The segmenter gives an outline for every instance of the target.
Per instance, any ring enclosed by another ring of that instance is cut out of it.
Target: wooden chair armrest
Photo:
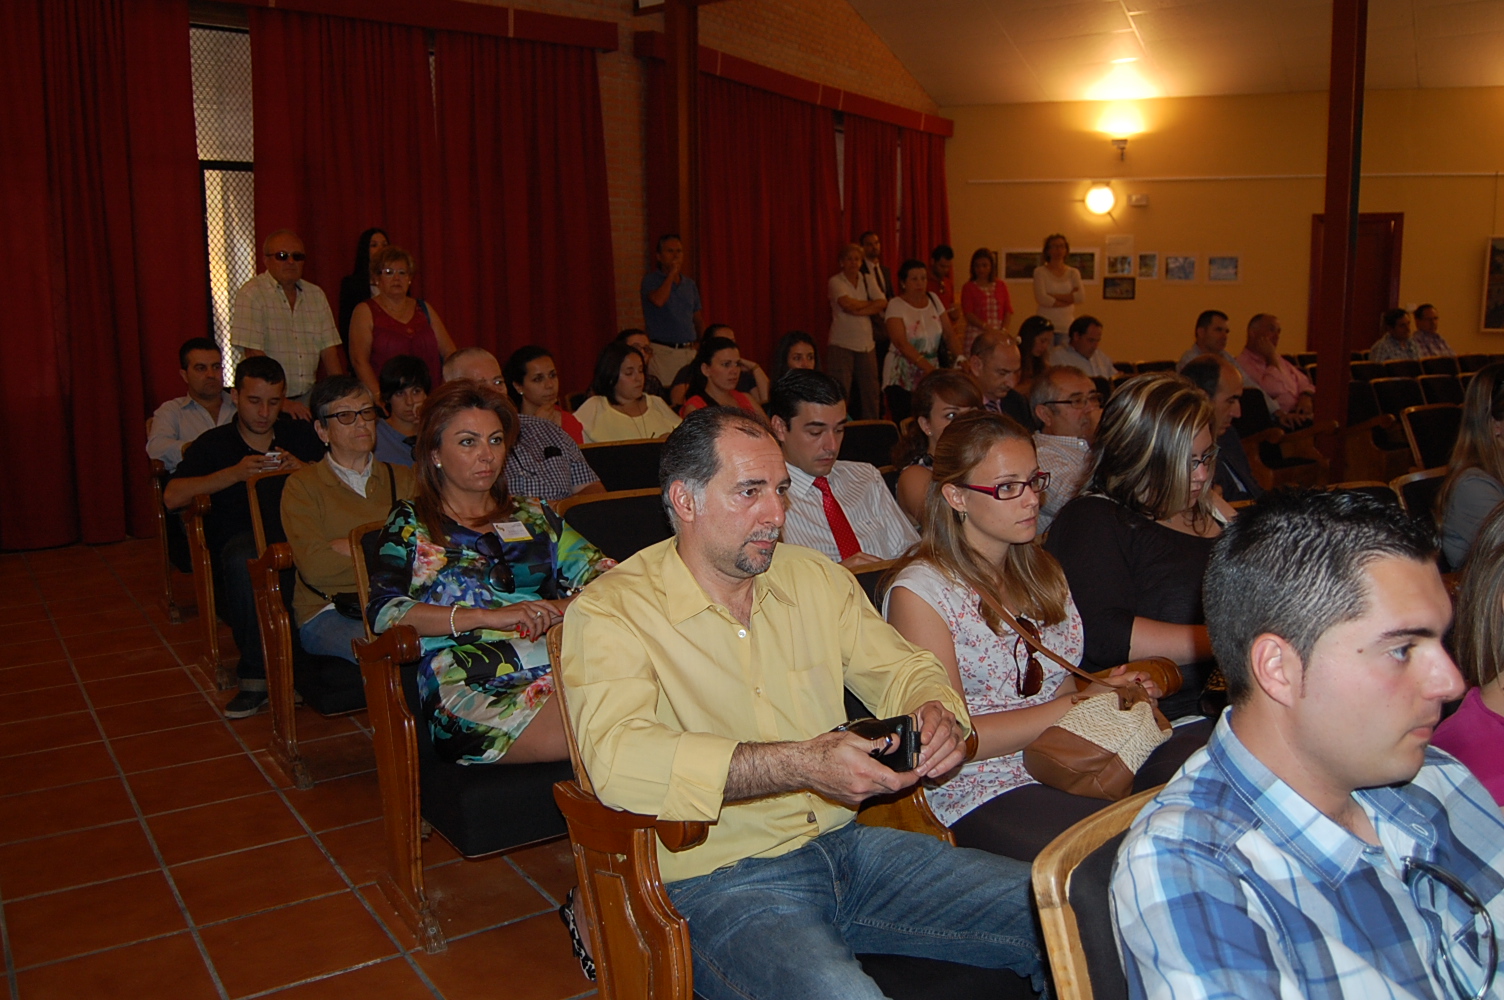
[[[206,517],[212,509],[212,497],[207,494],[199,494],[194,496],[189,503],[180,509],[179,513],[185,522]]]
[[[708,837],[709,824],[701,821],[666,821],[653,816],[612,809],[572,781],[556,783],[555,798],[569,821],[572,840],[584,847],[615,853],[622,853],[633,832],[640,830],[654,832],[667,849],[675,853],[698,846]]]
[[[1398,423],[1398,419],[1392,414],[1385,413],[1363,422],[1338,428],[1337,433],[1342,437],[1349,437],[1357,434],[1368,433],[1377,429],[1388,429],[1393,427]]]
[[[1255,446],[1262,443],[1279,444],[1287,434],[1283,429],[1276,427],[1271,427],[1257,433],[1241,438],[1240,442],[1246,450],[1251,446]]]
[[[1330,434],[1336,432],[1340,426],[1336,420],[1315,421],[1311,426],[1299,430],[1286,432],[1282,444],[1290,444],[1308,442],[1319,436]]]

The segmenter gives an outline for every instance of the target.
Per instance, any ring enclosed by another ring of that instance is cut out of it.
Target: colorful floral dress
[[[446,545],[435,544],[408,500],[393,509],[380,538],[378,560],[372,572],[369,615],[378,633],[394,625],[417,603],[466,608],[495,608],[531,600],[565,598],[603,571],[606,556],[566,525],[546,504],[534,498],[514,498],[515,510],[506,520],[520,523],[531,537],[526,541],[501,541],[501,560],[489,559],[481,550],[481,533],[445,518]],[[499,761],[554,691],[545,638],[528,641],[512,631],[481,629],[458,635],[424,636],[417,685],[436,753],[443,759],[467,764]],[[514,527],[490,537],[518,534]]]

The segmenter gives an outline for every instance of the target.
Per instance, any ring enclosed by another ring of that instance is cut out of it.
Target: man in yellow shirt
[[[970,717],[935,657],[905,641],[876,614],[852,575],[812,549],[779,544],[789,479],[781,450],[764,423],[739,411],[712,407],[693,414],[668,438],[659,475],[676,537],[639,553],[587,588],[568,610],[560,675],[584,765],[600,799],[609,806],[671,819],[714,823],[704,844],[678,854],[659,849],[660,868],[671,900],[690,925],[696,993],[711,998],[881,997],[852,953],[909,954],[1014,971],[1042,985],[1041,951],[1029,913],[1029,867],[1012,859],[947,846],[928,836],[854,824],[854,810],[864,799],[943,777],[961,765]],[[912,714],[921,732],[922,752],[915,770],[896,773],[869,755],[883,743],[831,730],[844,721],[843,685],[883,717]]]

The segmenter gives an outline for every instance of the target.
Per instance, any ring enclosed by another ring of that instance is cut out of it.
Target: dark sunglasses
[[[1450,983],[1458,1000],[1481,1000],[1490,993],[1498,967],[1498,946],[1493,921],[1482,899],[1462,880],[1442,867],[1412,856],[1402,858],[1403,879],[1412,899],[1426,922],[1440,941],[1433,958],[1433,968],[1439,980]],[[1438,890],[1449,892],[1459,898],[1471,911],[1472,920],[1462,925],[1452,917]],[[1478,965],[1482,982],[1475,987],[1467,981],[1459,964]]]
[[[516,581],[514,569],[505,560],[503,554],[503,544],[499,537],[491,532],[478,535],[476,547],[480,554],[492,562],[487,577],[489,584],[499,591],[514,592],[516,588]]]
[[[376,421],[381,413],[374,405],[358,410],[350,410],[326,413],[321,418],[326,424],[331,420],[338,420],[342,425],[353,425],[357,417],[367,423]]]
[[[1027,668],[1017,667],[1015,677],[1017,694],[1023,697],[1029,697],[1038,693],[1042,687],[1043,677],[1043,669],[1033,648],[1024,637],[1024,632],[1037,643],[1042,643],[1042,634],[1038,626],[1022,616],[1015,616],[1016,622],[1023,631],[1019,633],[1014,647],[1013,654],[1016,666],[1023,663],[1021,653],[1027,653]]]
[[[274,258],[279,261],[284,262],[290,259],[294,261],[301,262],[306,259],[306,254],[301,252],[275,251],[277,252],[268,252],[264,255],[270,258]]]

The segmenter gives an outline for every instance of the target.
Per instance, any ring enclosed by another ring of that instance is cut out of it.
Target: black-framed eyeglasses
[[[349,410],[324,413],[321,418],[326,424],[331,420],[337,420],[342,424],[347,426],[355,423],[357,417],[364,422],[374,422],[380,415],[380,410],[374,406],[370,406],[357,410]]]
[[[1022,697],[1029,697],[1038,693],[1042,687],[1043,671],[1034,649],[1020,632],[1014,646],[1013,655],[1016,668],[1015,679],[1016,693]],[[1021,629],[1037,643],[1042,643],[1042,634],[1038,625],[1021,616],[1016,616],[1015,620]]]
[[[275,252],[267,252],[264,256],[283,262],[290,260],[301,262],[306,259],[306,254],[303,252],[273,251]]]
[[[1490,993],[1498,967],[1498,946],[1493,920],[1481,898],[1466,883],[1444,868],[1419,858],[1408,856],[1402,858],[1404,882],[1414,903],[1429,927],[1439,937],[1433,960],[1433,973],[1444,983],[1449,982],[1458,1000],[1481,1000]],[[1471,909],[1472,919],[1464,923],[1453,917],[1444,899],[1438,898],[1438,887],[1456,896]],[[1475,987],[1467,981],[1466,970],[1458,966],[1478,966],[1482,982]]]
[[[1199,456],[1192,456],[1190,460],[1190,469],[1193,473],[1199,468],[1203,466],[1211,467],[1216,462],[1220,449],[1216,444]]]
[[[1065,399],[1047,401],[1042,405],[1063,405],[1078,409],[1082,409],[1090,407],[1101,408],[1103,404],[1103,396],[1099,391],[1082,394],[1075,394]]]
[[[967,489],[990,495],[1000,501],[1015,499],[1022,495],[1025,487],[1032,489],[1037,494],[1047,491],[1051,478],[1051,473],[1038,471],[1025,481],[1012,481],[994,485],[958,484]]]
[[[492,562],[487,574],[488,583],[497,590],[507,592],[514,592],[516,588],[515,572],[509,563],[504,558],[502,541],[495,533],[485,533],[478,536],[476,546],[481,555]]]

